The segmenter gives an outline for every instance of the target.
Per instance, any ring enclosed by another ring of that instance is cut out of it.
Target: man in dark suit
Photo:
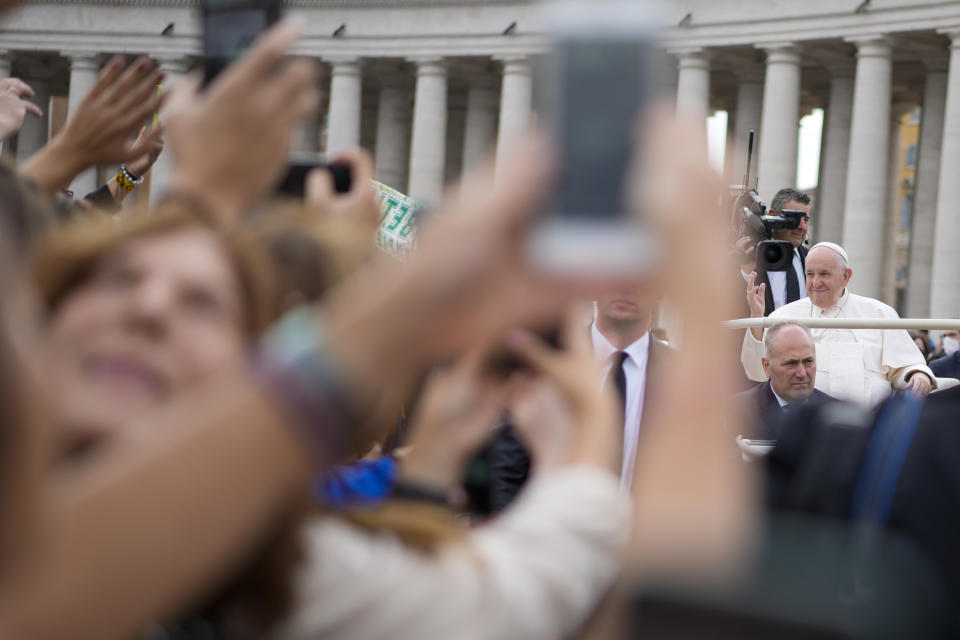
[[[741,271],[744,279],[748,280],[752,271],[757,272],[754,285],[765,284],[765,316],[783,305],[806,296],[805,277],[805,260],[808,249],[804,244],[808,230],[811,199],[807,193],[791,188],[785,188],[778,191],[769,205],[769,215],[775,215],[784,210],[799,210],[807,212],[796,229],[777,229],[772,232],[773,239],[792,242],[794,249],[791,267],[785,271],[765,271],[762,266],[751,261],[741,264]]]
[[[783,321],[768,329],[764,337],[764,355],[762,364],[769,380],[737,395],[743,402],[750,422],[744,435],[752,439],[777,440],[777,426],[782,415],[801,404],[831,400],[830,396],[814,388],[816,376],[816,349],[808,328],[795,322]]]
[[[937,377],[950,378],[960,378],[960,349],[955,349],[960,332],[953,330],[947,330],[942,333],[941,338],[941,347],[947,355],[931,360],[929,364],[930,368]]]
[[[653,382],[650,372],[670,357],[673,349],[650,334],[653,318],[653,310],[659,299],[659,295],[643,285],[636,288],[619,291],[598,298],[596,319],[589,328],[595,354],[605,365],[603,384],[612,386],[621,398],[624,418],[621,476],[621,485],[627,490],[632,480],[638,444],[641,437],[643,416],[647,414],[649,392]],[[529,472],[530,460],[527,452],[508,425],[500,431],[492,444],[489,457],[491,502],[495,512],[507,505],[518,493]]]

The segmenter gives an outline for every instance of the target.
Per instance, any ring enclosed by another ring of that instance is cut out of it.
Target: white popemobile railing
[[[960,330],[960,319],[908,318],[839,318],[783,317],[771,318],[747,318],[725,321],[724,326],[733,329],[767,328],[781,322],[794,322],[810,328],[882,329],[917,329],[944,330],[951,329]],[[958,380],[951,378],[937,378],[937,387],[943,389],[958,385]]]
[[[960,330],[960,319],[906,318],[838,318],[782,317],[774,318],[766,317],[764,318],[747,318],[725,321],[724,325],[730,329],[767,328],[777,323],[787,321],[801,324],[810,328],[851,328],[874,329],[917,329],[942,330],[953,329]]]

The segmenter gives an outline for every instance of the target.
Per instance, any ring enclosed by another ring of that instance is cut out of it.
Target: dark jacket
[[[490,500],[493,512],[501,511],[516,497],[529,476],[530,462],[529,453],[510,423],[508,418],[498,431],[489,449]],[[648,415],[651,395],[649,390],[656,385],[655,372],[662,362],[671,358],[674,350],[669,346],[651,336],[644,389],[643,415]]]
[[[783,412],[774,394],[769,380],[747,391],[742,392],[736,395],[744,404],[747,422],[741,435],[752,438],[776,440],[779,423]],[[808,399],[808,403],[817,403],[836,400],[836,399],[814,388],[812,396]]]
[[[899,478],[886,526],[910,538],[941,572],[950,602],[960,602],[960,545],[956,542],[960,528],[960,467],[956,464],[960,450],[960,386],[927,396]],[[777,445],[767,460],[768,495],[771,506],[840,518],[849,518],[851,501],[860,472],[863,457],[880,409],[869,412],[843,403],[830,403],[790,413],[786,418]],[[960,607],[953,607],[952,637],[960,637]]]
[[[953,353],[931,361],[929,365],[935,376],[947,378],[960,378],[960,350]]]

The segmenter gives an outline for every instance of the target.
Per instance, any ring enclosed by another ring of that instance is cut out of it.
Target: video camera
[[[750,175],[755,132],[751,129],[749,133],[747,164],[743,184],[733,188],[731,194],[733,201],[731,224],[731,232],[735,241],[745,236],[749,236],[755,247],[754,254],[758,270],[771,271],[784,271],[791,267],[793,256],[793,244],[788,241],[772,240],[772,232],[777,229],[797,229],[806,212],[799,210],[783,210],[776,213],[780,215],[769,215],[767,205],[760,200],[755,184],[750,186]]]

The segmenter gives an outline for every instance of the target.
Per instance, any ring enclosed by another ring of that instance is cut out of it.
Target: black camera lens
[[[784,257],[784,252],[782,247],[777,245],[766,245],[763,250],[763,262],[769,265],[778,264]]]

